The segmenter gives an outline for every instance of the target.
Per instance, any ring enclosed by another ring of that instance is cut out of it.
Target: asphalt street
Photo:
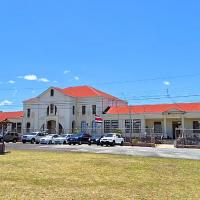
[[[89,153],[106,154],[110,154],[125,155],[134,156],[153,157],[168,158],[187,159],[200,160],[200,149],[187,149],[165,148],[161,148],[139,147],[122,146],[108,147],[104,147],[93,145],[90,146],[86,145],[77,145],[73,146],[67,145],[49,145],[25,144],[19,143],[15,144],[11,143],[7,143],[9,144],[6,144],[6,149],[7,151],[18,150],[22,150],[43,151],[49,151],[70,152],[78,152]]]

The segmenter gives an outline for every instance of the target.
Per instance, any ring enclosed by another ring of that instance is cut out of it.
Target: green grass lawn
[[[161,200],[178,199],[200,199],[200,161],[150,158],[110,155],[103,155],[76,153],[31,152],[30,151],[12,151],[11,153],[0,157],[0,200],[13,200],[17,199],[36,200],[44,199],[53,200],[75,199],[79,200],[84,199],[88,200],[103,199],[133,199],[157,199]]]

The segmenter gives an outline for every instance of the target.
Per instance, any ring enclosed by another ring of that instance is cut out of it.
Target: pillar
[[[168,137],[167,132],[167,118],[168,117],[164,116],[164,138],[167,138]]]

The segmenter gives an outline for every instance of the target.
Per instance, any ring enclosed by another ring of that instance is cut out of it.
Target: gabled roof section
[[[72,97],[80,97],[78,98],[85,97],[105,97],[109,99],[116,100],[118,100],[123,101],[119,99],[118,98],[106,93],[89,86],[77,86],[75,87],[70,87],[62,89],[60,88],[55,88],[55,89],[64,94]]]
[[[33,103],[39,103],[39,99],[36,97],[37,98],[32,98],[24,101],[24,102]]]
[[[0,122],[5,120],[8,119],[19,119],[23,118],[23,111],[18,111],[14,112],[0,112]]]
[[[164,104],[146,105],[126,106],[112,107],[110,108],[106,114],[135,114],[154,113],[164,113],[172,111],[189,112],[200,112],[200,102],[196,102],[198,103],[186,103],[168,104]]]

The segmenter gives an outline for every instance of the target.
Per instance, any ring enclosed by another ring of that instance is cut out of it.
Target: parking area
[[[179,149],[167,147],[166,148],[162,148],[140,147],[121,146],[107,147],[103,147],[95,145],[77,145],[73,146],[67,145],[49,145],[33,144],[11,143],[7,143],[6,145],[6,149],[7,151],[18,150],[22,150],[43,151],[47,151],[68,152],[74,152],[87,153],[108,154],[124,155],[133,156],[154,157],[166,158],[187,159],[200,160],[200,149]]]

